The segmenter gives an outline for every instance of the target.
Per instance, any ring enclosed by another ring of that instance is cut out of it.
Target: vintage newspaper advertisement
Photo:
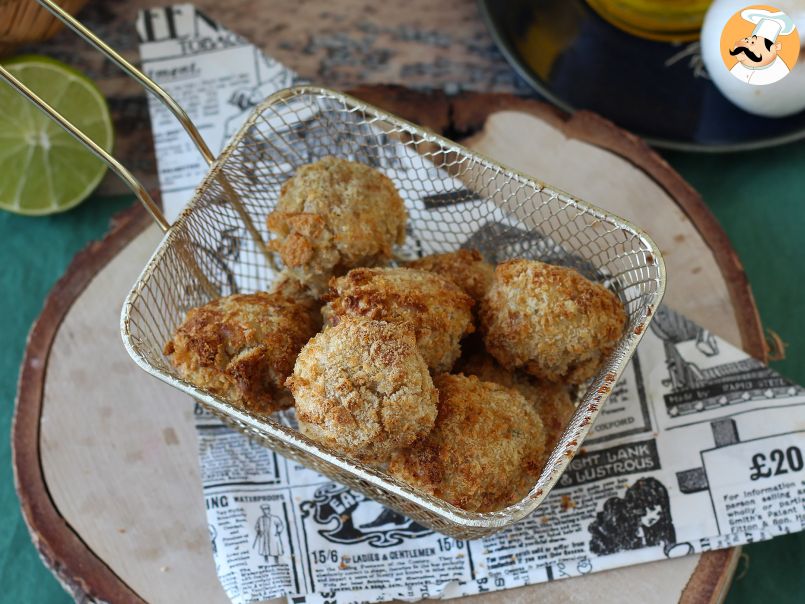
[[[805,529],[805,390],[668,308],[660,307],[636,354],[600,414],[584,446],[545,503],[530,518],[498,534],[471,542],[447,538],[232,431],[197,405],[196,422],[211,549],[221,583],[233,602],[244,603],[286,596],[293,602],[362,602],[433,597],[448,598],[510,588],[762,540]],[[258,101],[298,79],[291,72],[187,4],[142,12],[137,23],[144,69],[186,107],[214,151],[221,148]],[[151,110],[163,198],[172,216],[179,212],[207,168],[170,114],[155,103]],[[435,170],[436,190],[408,190],[437,221],[449,213],[462,184]],[[483,246],[497,228],[511,230],[511,225],[489,223],[477,232],[458,233],[464,244],[494,254]],[[405,180],[406,161],[386,162],[382,156],[366,159],[398,181]],[[239,260],[224,249],[218,258],[222,266]],[[282,420],[294,423],[292,410]]]

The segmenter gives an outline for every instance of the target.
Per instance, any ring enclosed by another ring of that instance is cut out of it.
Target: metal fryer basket
[[[476,538],[499,530],[529,515],[544,499],[581,444],[601,406],[630,359],[664,293],[665,273],[659,250],[645,234],[626,221],[580,201],[347,95],[316,87],[298,87],[277,92],[259,106],[211,167],[184,211],[170,228],[125,301],[120,326],[125,346],[136,363],[151,374],[191,395],[208,409],[259,442],[438,531],[459,538]],[[583,394],[575,414],[533,489],[523,500],[503,510],[487,513],[468,512],[421,493],[382,472],[323,448],[276,419],[254,416],[181,379],[161,350],[190,307],[204,304],[215,296],[266,289],[279,269],[264,246],[266,215],[274,208],[281,186],[299,166],[327,155],[336,155],[374,165],[393,179],[406,203],[410,218],[406,243],[396,252],[404,258],[454,250],[461,246],[476,247],[492,262],[515,257],[533,258],[571,266],[611,287],[623,300],[630,318],[616,349]]]
[[[479,537],[516,522],[540,504],[581,443],[602,402],[627,363],[664,291],[663,266],[657,248],[644,234],[626,222],[594,208],[355,99],[322,88],[302,87],[280,91],[260,105],[215,163],[188,206],[171,229],[138,280],[123,309],[122,332],[127,347],[134,360],[148,372],[191,394],[209,409],[269,447],[375,499],[443,533],[462,538]],[[226,197],[236,194],[255,224],[262,225],[277,200],[282,183],[295,173],[300,165],[334,154],[374,165],[391,177],[405,200],[410,216],[407,240],[398,253],[409,257],[453,250],[464,244],[479,248],[490,260],[499,261],[513,257],[530,257],[570,265],[616,289],[626,306],[630,321],[614,353],[591,384],[565,434],[530,495],[516,505],[496,513],[469,513],[424,495],[378,471],[324,449],[277,421],[252,416],[184,381],[162,354],[162,347],[189,308],[207,302],[210,296],[183,259],[188,249],[204,275],[221,294],[266,289],[276,271],[252,239]]]

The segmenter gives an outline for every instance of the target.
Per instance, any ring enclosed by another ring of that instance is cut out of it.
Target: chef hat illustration
[[[741,12],[742,18],[756,25],[752,33],[754,35],[768,39],[772,42],[776,41],[778,35],[786,35],[791,33],[794,28],[794,22],[789,16],[782,12],[773,12],[762,9],[747,9]]]

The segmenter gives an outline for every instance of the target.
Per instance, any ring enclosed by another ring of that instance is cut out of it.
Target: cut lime
[[[106,171],[106,165],[8,84],[0,79],[0,208],[24,215],[44,215],[67,210],[77,205],[95,189]],[[24,56],[2,63],[12,74],[105,150],[111,151],[113,140],[112,124],[106,102],[97,87],[85,76],[68,66],[47,57]]]

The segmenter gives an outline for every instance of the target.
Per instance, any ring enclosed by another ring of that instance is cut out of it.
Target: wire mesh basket
[[[135,362],[149,373],[191,395],[214,414],[261,443],[440,532],[458,538],[475,538],[495,532],[520,520],[541,504],[580,446],[598,412],[629,361],[663,295],[665,284],[664,266],[658,248],[642,231],[625,221],[354,98],[322,88],[304,86],[279,91],[260,104],[211,167],[184,211],[167,232],[124,303],[120,326],[125,346]],[[473,246],[492,263],[519,256],[570,266],[613,289],[625,304],[629,321],[614,351],[580,397],[578,408],[533,488],[523,500],[503,510],[485,513],[468,512],[418,491],[380,471],[317,445],[278,417],[265,418],[243,410],[186,381],[163,354],[163,347],[188,310],[218,296],[267,289],[280,268],[264,245],[269,235],[264,221],[276,204],[282,184],[302,165],[331,154],[375,166],[393,180],[406,204],[409,215],[407,239],[395,254],[406,259]],[[168,226],[155,207],[149,207],[163,226]]]

